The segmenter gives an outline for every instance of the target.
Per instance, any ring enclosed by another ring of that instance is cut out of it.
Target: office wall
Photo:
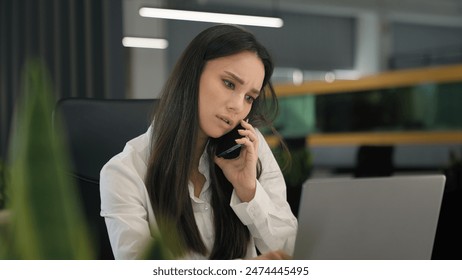
[[[433,48],[448,43],[460,46],[462,21],[454,12],[432,16],[429,7],[406,10],[390,4],[383,7],[374,3],[349,5],[349,1],[337,5],[326,3],[309,4],[293,1],[269,3],[254,1],[242,1],[233,4],[229,1],[191,1],[125,0],[127,7],[131,7],[132,24],[123,31],[127,35],[136,33],[141,36],[168,38],[170,45],[167,50],[144,50],[136,49],[130,50],[131,58],[131,89],[133,98],[148,97],[159,91],[173,65],[186,45],[197,33],[214,24],[166,20],[142,19],[136,12],[142,5],[146,6],[261,15],[283,17],[285,21],[284,27],[280,29],[253,27],[248,27],[270,50],[279,69],[276,77],[278,81],[291,82],[294,71],[303,72],[306,79],[323,78],[327,71],[344,70],[339,78],[354,78],[360,75],[369,75],[392,69],[412,67],[416,65],[402,63],[399,54],[408,51],[413,53],[424,47]],[[449,64],[457,61],[451,58]],[[442,61],[432,61],[433,65]],[[125,20],[127,27],[130,20]]]
[[[126,48],[127,58],[127,97],[138,99],[147,98],[154,98],[158,97],[166,78],[168,69],[166,65],[168,49],[166,50],[143,48]],[[153,7],[160,7],[163,1],[157,0],[123,0],[123,36],[134,37],[163,38],[166,36],[165,31],[165,22],[161,20],[150,18],[144,18],[140,16],[138,11],[142,6]]]
[[[462,18],[460,26],[448,26],[423,24],[400,22],[396,22],[391,25],[393,31],[391,59],[391,68],[400,68],[423,67],[435,64],[441,64],[462,63]]]
[[[327,71],[335,69],[350,69],[354,68],[355,32],[355,19],[351,17],[340,17],[300,14],[292,12],[282,12],[278,14],[285,19],[283,28],[243,27],[254,33],[259,40],[269,49],[275,61],[276,67],[281,67]],[[168,38],[170,45],[168,51],[168,67],[172,66],[191,39],[202,30],[215,24],[178,21],[168,21],[166,25]]]

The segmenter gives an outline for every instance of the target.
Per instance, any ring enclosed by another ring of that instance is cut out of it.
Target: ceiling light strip
[[[164,39],[149,38],[137,37],[123,37],[122,42],[123,46],[127,47],[144,48],[165,49],[168,47],[168,41]]]
[[[247,25],[265,27],[279,28],[283,26],[283,20],[280,18],[272,17],[252,16],[231,14],[215,13],[168,9],[142,7],[139,11],[140,16],[165,19],[184,20],[190,21],[209,22],[230,24]]]

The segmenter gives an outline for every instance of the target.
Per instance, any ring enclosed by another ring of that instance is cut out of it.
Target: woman
[[[166,83],[153,120],[153,124],[146,133],[128,142],[124,150],[109,161],[101,170],[101,214],[105,219],[115,258],[126,259],[141,258],[146,246],[153,240],[152,233],[166,225],[160,221],[173,221],[180,240],[188,252],[185,258],[235,259],[257,257],[257,249],[262,255],[258,258],[285,258],[292,253],[297,227],[297,222],[286,200],[285,184],[280,170],[263,136],[254,126],[265,124],[265,114],[277,107],[275,94],[270,81],[274,65],[266,49],[258,43],[252,34],[238,27],[226,25],[219,25],[205,30],[195,37],[183,53]],[[234,159],[226,159],[215,156],[217,139],[239,124],[244,128],[238,131],[242,137],[235,142],[242,145],[239,156]]]

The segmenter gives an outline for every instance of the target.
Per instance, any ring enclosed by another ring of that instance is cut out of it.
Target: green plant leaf
[[[7,171],[6,170],[5,165],[1,158],[0,159],[0,210],[4,209],[6,200],[5,191]]]
[[[158,225],[163,225],[156,229],[152,232],[153,238],[153,242],[147,246],[143,259],[156,260],[167,260],[180,259],[184,257],[186,252],[185,246],[178,234],[177,228],[174,222],[165,218],[157,217],[157,221]]]
[[[21,101],[17,108],[16,123],[10,144],[9,159],[11,165],[10,174],[10,181],[7,187],[8,195],[8,202],[7,206],[11,211],[10,237],[12,250],[9,258],[22,259],[90,259],[94,257],[89,242],[86,225],[84,221],[80,202],[75,184],[66,173],[69,169],[68,151],[63,140],[58,123],[53,128],[52,116],[54,101],[52,96],[51,83],[46,70],[39,61],[35,60],[26,64],[23,80],[24,89]]]

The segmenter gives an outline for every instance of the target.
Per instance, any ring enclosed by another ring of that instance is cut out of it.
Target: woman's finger
[[[253,143],[257,141],[258,139],[256,135],[251,131],[246,129],[244,130],[245,129],[242,129],[238,130],[238,131],[241,136],[245,136],[247,138]]]

